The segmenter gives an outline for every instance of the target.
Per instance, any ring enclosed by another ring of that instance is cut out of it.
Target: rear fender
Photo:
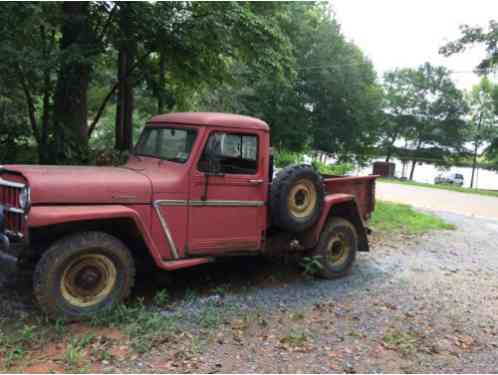
[[[28,225],[30,229],[41,228],[59,224],[118,219],[128,219],[132,220],[142,237],[144,242],[157,265],[160,266],[162,263],[160,254],[150,235],[149,231],[145,227],[142,219],[136,211],[129,207],[121,205],[99,205],[97,206],[86,205],[82,206],[35,206],[31,207],[28,219]]]
[[[306,249],[310,249],[316,246],[319,240],[322,231],[329,217],[341,217],[351,222],[357,230],[359,242],[359,251],[369,251],[369,247],[366,229],[363,222],[354,196],[349,194],[330,194],[325,197],[324,204],[321,215],[317,223],[311,228],[303,233],[299,238],[300,242]]]

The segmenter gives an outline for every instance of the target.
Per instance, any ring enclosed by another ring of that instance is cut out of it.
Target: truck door
[[[260,249],[262,244],[262,236],[266,223],[266,213],[265,204],[267,193],[266,175],[268,174],[263,151],[264,147],[268,148],[267,141],[268,137],[256,132],[222,131],[213,129],[207,133],[204,149],[192,171],[189,211],[188,250],[190,254],[217,254],[234,251],[256,251]],[[216,153],[217,173],[212,173],[211,158],[213,147]],[[207,152],[206,146],[212,151]]]

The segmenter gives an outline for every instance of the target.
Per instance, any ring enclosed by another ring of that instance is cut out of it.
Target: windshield
[[[153,157],[175,162],[184,163],[188,160],[190,154],[196,137],[196,131],[191,129],[168,127],[146,127],[143,132],[135,148],[135,154],[143,156]]]

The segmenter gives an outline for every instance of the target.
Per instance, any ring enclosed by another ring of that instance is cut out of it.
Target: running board
[[[215,258],[209,257],[204,257],[202,258],[192,258],[176,260],[169,261],[165,261],[161,262],[161,268],[166,270],[171,271],[184,268],[187,268],[207,263],[213,262]]]

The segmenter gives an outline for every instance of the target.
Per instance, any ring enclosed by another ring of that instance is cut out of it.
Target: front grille
[[[25,228],[24,210],[19,206],[19,196],[25,185],[21,183],[5,180],[0,178],[0,204],[4,207],[5,223],[5,229],[12,234],[17,235],[23,235]]]

